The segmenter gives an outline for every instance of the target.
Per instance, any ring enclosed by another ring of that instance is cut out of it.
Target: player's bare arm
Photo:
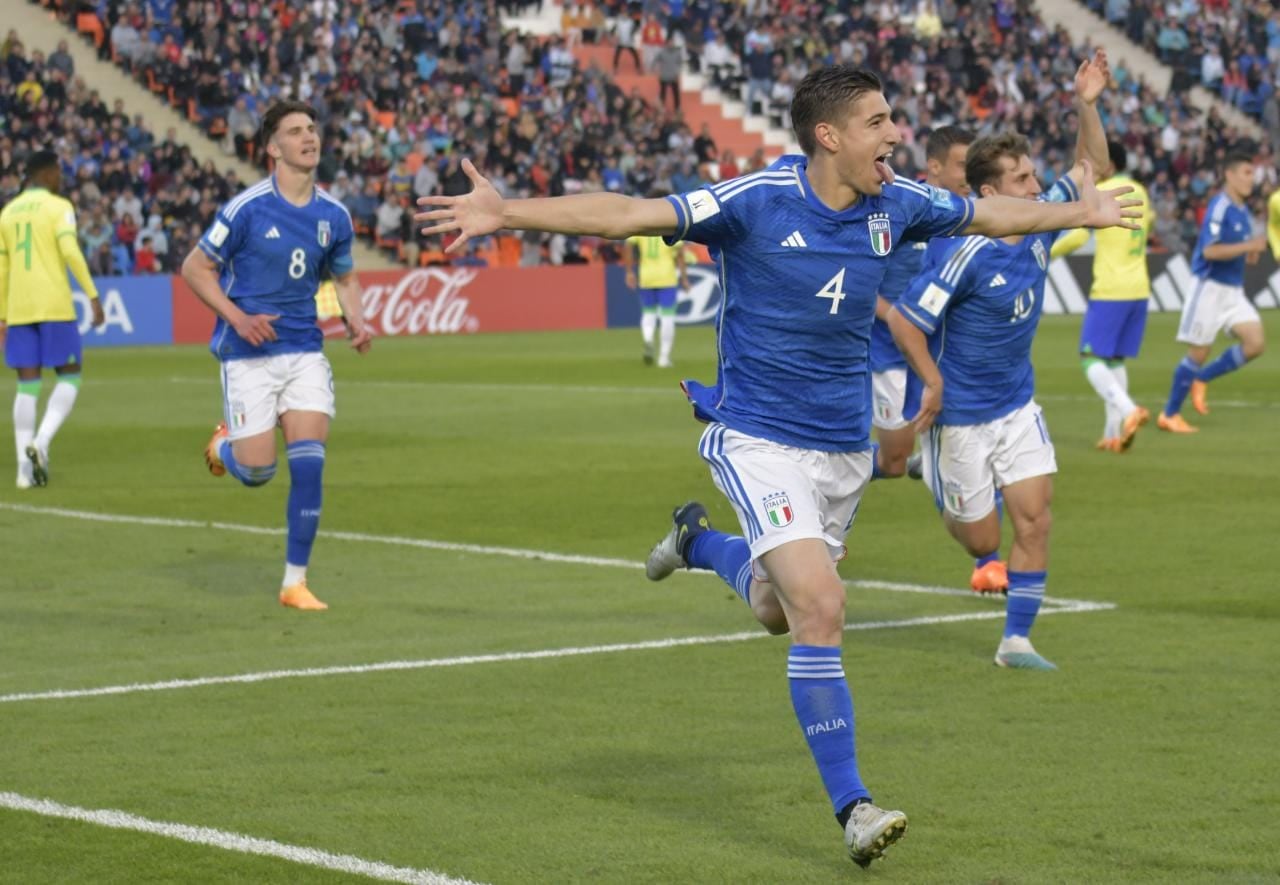
[[[361,288],[354,270],[334,278],[336,295],[342,310],[344,324],[347,328],[351,347],[361,354],[367,353],[371,346],[372,334],[368,329],[364,319]]]
[[[1229,260],[1244,255],[1259,253],[1267,247],[1267,239],[1265,235],[1261,235],[1238,243],[1215,243],[1204,247],[1203,255],[1206,260],[1213,261]]]
[[[1110,81],[1110,72],[1104,50],[1098,50],[1092,59],[1088,59],[1082,63],[1076,74],[1074,83],[1076,98],[1075,102],[1078,118],[1078,130],[1075,154],[1076,164],[1068,174],[1079,187],[1083,170],[1080,164],[1082,160],[1089,160],[1099,177],[1103,179],[1108,178],[1113,174],[1105,133],[1096,102]]]
[[[437,207],[414,215],[415,222],[430,225],[421,229],[424,235],[458,232],[458,237],[445,251],[456,252],[471,238],[488,235],[502,229],[536,230],[571,235],[591,235],[620,240],[633,235],[673,235],[678,223],[675,207],[665,199],[645,199],[605,193],[513,200],[504,200],[469,160],[463,160],[462,168],[473,184],[472,192],[457,197],[431,196],[419,198],[418,206]]]
[[[1126,197],[1134,190],[1127,185],[1100,193],[1095,186],[1091,163],[1086,159],[1082,164],[1082,178],[1078,183],[1080,199],[1072,203],[1057,203],[994,195],[975,201],[973,219],[963,233],[997,238],[1083,227],[1092,228],[1122,227],[1133,230],[1140,229],[1142,218],[1142,200]]]
[[[212,310],[230,325],[240,337],[252,346],[257,347],[268,341],[275,341],[277,337],[271,323],[280,316],[263,314],[248,315],[239,309],[220,287],[218,265],[196,245],[184,261],[181,270],[183,278],[195,294]]]
[[[924,387],[918,412],[911,425],[918,434],[929,430],[940,411],[943,401],[943,378],[929,351],[927,339],[924,333],[907,319],[895,306],[890,306],[885,319],[896,343],[913,371],[920,379]]]

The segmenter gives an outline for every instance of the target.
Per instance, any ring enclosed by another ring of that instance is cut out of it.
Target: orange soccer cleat
[[[281,605],[301,610],[318,611],[327,610],[328,606],[313,595],[309,589],[305,580],[284,588],[280,591],[279,598]]]
[[[1123,451],[1122,446],[1122,442],[1120,438],[1107,438],[1105,437],[1098,440],[1095,446],[1099,451],[1119,453]]]
[[[1197,380],[1192,383],[1189,394],[1190,400],[1193,407],[1198,414],[1203,415],[1209,414],[1209,408],[1207,404],[1207,383],[1203,381]]]
[[[220,477],[226,474],[226,468],[219,454],[220,443],[229,435],[225,422],[220,422],[215,428],[214,432],[204,451],[204,458],[209,472],[216,477]]]
[[[1198,432],[1199,428],[1189,424],[1181,417],[1180,413],[1169,417],[1162,412],[1157,419],[1157,426],[1160,430],[1177,434],[1188,434]]]
[[[983,594],[993,594],[1006,592],[1008,588],[1008,577],[1006,564],[998,560],[994,560],[981,567],[975,567],[970,580],[971,589],[976,593]]]
[[[1138,406],[1124,418],[1119,439],[1120,447],[1118,451],[1124,452],[1130,448],[1139,429],[1150,421],[1150,413],[1146,408]]]

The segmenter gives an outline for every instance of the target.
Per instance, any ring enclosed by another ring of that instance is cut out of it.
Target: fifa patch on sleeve
[[[700,190],[690,194],[686,198],[692,221],[695,224],[717,215],[721,210],[714,197],[707,190]]]
[[[924,291],[918,301],[920,307],[934,317],[939,317],[952,294],[934,283],[930,283]]]
[[[948,191],[928,185],[924,185],[929,189],[932,203],[937,207],[945,209],[951,208],[953,203],[952,196]]]
[[[211,244],[216,247],[221,247],[225,241],[229,233],[228,227],[221,221],[217,219],[209,232],[208,239]]]

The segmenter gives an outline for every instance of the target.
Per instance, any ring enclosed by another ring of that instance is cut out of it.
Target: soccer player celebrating
[[[314,296],[323,276],[332,275],[354,349],[365,354],[371,343],[364,321],[351,252],[353,225],[345,208],[314,183],[320,147],[313,108],[303,103],[283,100],[269,108],[261,124],[260,141],[275,164],[275,173],[229,201],[184,262],[182,274],[192,289],[217,315],[210,349],[222,365],[224,416],[204,452],[207,465],[213,476],[231,475],[250,488],[265,484],[276,474],[276,425],[283,430],[291,481],[288,499],[286,564],[279,599],[283,605],[306,610],[327,609],[308,589],[306,572],[321,513],[325,445],[334,408],[332,370],[323,352]]]
[[[950,534],[974,556],[988,555],[1000,545],[1000,520],[995,504],[995,488],[1000,489],[1015,532],[1007,567],[1007,624],[993,660],[1001,667],[1047,670],[1057,669],[1035,651],[1028,637],[1045,592],[1054,452],[1039,406],[1035,403],[1031,347],[1042,309],[1049,256],[1056,232],[998,238],[974,235],[954,243],[947,260],[915,280],[889,316],[890,329],[924,388],[914,426],[923,434],[924,476]],[[1089,165],[1083,155],[1106,158],[1105,139],[1095,100],[1106,80],[1098,66],[1085,63],[1080,76],[1094,79],[1095,90],[1079,90],[1079,163],[1042,197],[1026,138],[1013,132],[980,138],[970,146],[965,172],[981,206],[997,197],[1070,204],[1088,187]]]
[[[880,286],[871,337],[870,360],[874,409],[872,419],[878,444],[874,474],[876,478],[897,478],[904,474],[915,443],[915,433],[903,413],[907,384],[907,364],[891,335],[886,320],[889,311],[912,280],[921,272],[928,243],[919,241],[901,245],[891,256]],[[945,126],[931,132],[926,143],[927,174],[926,181],[930,186],[962,196],[970,194],[964,176],[967,151],[974,138],[971,132],[959,126]]]
[[[48,456],[51,441],[73,408],[81,381],[82,347],[68,276],[69,270],[90,300],[93,326],[102,326],[105,316],[90,271],[78,244],[75,214],[72,204],[60,195],[61,171],[57,154],[41,150],[30,157],[26,165],[27,187],[0,212],[0,337],[4,343],[6,364],[17,372],[18,380],[13,413],[18,470],[16,484],[18,490],[47,485],[49,479]],[[37,429],[37,410],[43,368],[54,368],[57,380]]]
[[[815,69],[798,86],[790,110],[803,156],[785,156],[761,172],[658,200],[599,194],[505,201],[468,161],[464,167],[475,188],[468,195],[423,197],[419,204],[439,207],[416,216],[430,233],[461,232],[453,248],[504,227],[620,238],[640,234],[704,243],[716,254],[724,289],[718,324],[720,362],[715,386],[683,382],[696,416],[709,423],[698,445],[716,483],[731,501],[746,538],[713,531],[703,507],[693,502],[676,510],[671,530],[649,555],[645,572],[657,581],[681,566],[712,568],[737,592],[771,633],[793,633],[787,668],[793,706],[855,863],[866,866],[906,831],[906,816],[874,805],[856,764],[853,705],[840,657],[846,590],[834,566],[871,473],[868,345],[877,292],[895,243],[970,230],[997,235],[1124,223],[1125,201],[1099,195],[1087,180],[1081,203],[1069,206],[1002,199],[974,202],[922,185],[895,181],[886,159],[901,140],[875,75],[849,66]]]
[[[1147,264],[1147,238],[1155,218],[1146,189],[1126,174],[1127,152],[1122,143],[1109,139],[1107,171],[1098,170],[1107,177],[1097,185],[1101,192],[1121,185],[1130,188],[1130,197],[1142,201],[1143,223],[1136,229],[1112,228],[1096,232],[1091,290],[1080,337],[1080,355],[1087,379],[1105,403],[1104,433],[1097,444],[1098,450],[1120,453],[1129,450],[1139,429],[1151,419],[1148,410],[1136,404],[1129,395],[1125,359],[1138,356],[1146,323],[1150,286]],[[1089,232],[1081,230],[1063,236],[1052,251],[1054,256],[1070,252],[1087,242]]]
[[[1187,396],[1197,382],[1202,385],[1237,369],[1263,353],[1264,337],[1260,315],[1243,290],[1245,260],[1255,261],[1268,244],[1265,234],[1253,235],[1250,213],[1245,202],[1254,189],[1254,161],[1249,153],[1230,152],[1224,162],[1224,189],[1210,200],[1192,258],[1192,272],[1196,280],[1192,295],[1184,304],[1176,340],[1188,345],[1188,352],[1175,369],[1168,400],[1156,423],[1159,429],[1175,433],[1193,433],[1199,429],[1183,420],[1180,411]],[[1238,342],[1205,366],[1215,338],[1225,328]],[[1203,386],[1196,387],[1193,404],[1202,415],[1207,412]]]
[[[671,354],[675,337],[675,315],[678,287],[685,289],[689,287],[683,246],[679,244],[666,244],[661,236],[634,236],[627,239],[625,250],[626,286],[639,292],[642,307],[641,330],[644,344],[643,359],[646,364],[653,364],[655,351],[654,344],[655,330],[658,334],[657,364],[659,368],[672,367]],[[649,193],[650,198],[659,198],[667,195],[664,190]]]

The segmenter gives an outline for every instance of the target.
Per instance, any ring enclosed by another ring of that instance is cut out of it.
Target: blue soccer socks
[[[840,647],[792,645],[788,659],[788,675],[794,711],[837,815],[857,800],[870,798],[869,792],[860,779],[856,759],[853,704],[842,666]]]
[[[287,451],[291,482],[287,506],[287,562],[292,565],[305,567],[309,562],[312,548],[318,529],[322,503],[322,479],[325,457],[325,444],[317,440],[301,440],[287,445]]]
[[[1197,379],[1206,383],[1241,368],[1247,361],[1244,354],[1242,345],[1237,343],[1219,355],[1217,359],[1200,369]]]
[[[230,439],[223,439],[219,446],[218,456],[229,474],[248,487],[256,487],[264,485],[272,479],[275,475],[277,468],[274,462],[268,465],[260,466],[247,466],[239,464],[234,455],[233,445]]]
[[[745,602],[750,605],[750,589],[753,577],[750,548],[744,538],[712,530],[707,530],[696,535],[689,544],[685,557],[689,567],[714,570],[734,591]]]
[[[1006,617],[1004,636],[1028,636],[1044,597],[1047,571],[1026,572],[1009,570],[1008,575],[1008,583]]]
[[[1184,357],[1176,367],[1168,400],[1164,411],[1165,415],[1171,417],[1179,413],[1193,383],[1197,378],[1200,372],[1200,366],[1188,357]]]

